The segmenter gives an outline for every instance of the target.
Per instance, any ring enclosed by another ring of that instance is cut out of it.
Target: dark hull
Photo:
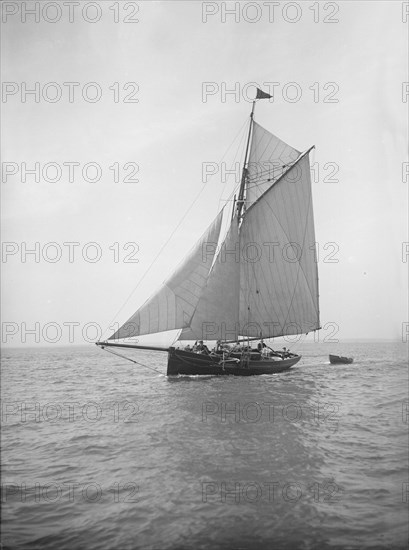
[[[329,355],[330,363],[333,364],[349,364],[353,363],[353,358],[342,357],[342,356]]]
[[[219,364],[220,358],[203,354],[199,354],[174,348],[170,348],[168,358],[167,375],[220,375],[249,376],[280,373],[287,370],[300,360],[301,356],[295,355],[278,361],[264,360],[266,359],[251,360],[243,364],[233,361],[229,362],[225,362],[223,366]]]

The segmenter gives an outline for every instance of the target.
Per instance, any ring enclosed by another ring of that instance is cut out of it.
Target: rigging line
[[[268,177],[267,179],[263,179],[263,177],[271,175],[271,170],[260,171],[253,175],[248,178],[248,182],[254,184],[252,183],[257,182],[253,185],[249,186],[249,188],[257,187],[258,185],[272,181],[273,181],[272,185],[274,185],[278,179],[279,179],[284,175],[289,172],[292,167],[300,160],[301,156],[300,154],[295,161],[283,163],[275,168],[281,169],[281,173],[274,174],[274,168],[272,177]]]
[[[234,139],[226,152],[223,156],[222,161],[224,157],[225,157],[240,133],[242,133],[242,136],[239,143],[234,156],[232,164],[234,165],[234,163],[238,155],[239,150],[244,148],[245,138],[246,134],[243,132],[243,128],[244,128],[247,122],[247,118],[246,118],[241,127],[239,131],[236,135]],[[219,195],[218,210],[220,209],[220,204],[223,200],[221,198],[223,194],[227,184],[227,178],[226,181]],[[235,187],[228,200],[231,198],[234,193],[240,182],[239,181]]]
[[[248,177],[247,180],[248,184],[248,188],[251,188],[256,187],[264,183],[268,183],[275,180],[276,179],[282,175],[280,174],[275,174],[274,176],[268,177],[267,173],[263,178],[263,175],[258,174],[257,176],[253,177]]]
[[[226,199],[222,202],[228,202],[233,200],[234,195],[238,193],[240,186],[240,182],[238,182],[233,189],[227,199]]]
[[[213,178],[209,178],[209,180],[205,182],[193,201],[186,211],[177,225],[171,233],[166,241],[162,246],[157,254],[150,264],[145,272],[140,279],[137,284],[128,296],[123,304],[112,319],[109,324],[104,333],[108,331],[106,330],[111,330],[110,327],[115,320],[122,311],[128,302],[151,269],[161,254],[181,225],[191,210],[198,200],[200,196],[209,182]],[[248,119],[246,119],[230,145],[224,154],[219,163],[221,163],[242,130]],[[220,199],[219,202],[220,205]]]
[[[241,182],[242,181],[238,182],[230,194],[228,198],[224,201],[227,202],[231,200],[235,193],[238,193],[239,189],[241,186]],[[244,133],[241,141],[247,136]],[[252,150],[253,143],[251,143],[250,152],[251,154],[251,148]],[[253,141],[253,133],[252,131],[251,138]],[[258,124],[254,121],[254,117],[253,119],[253,123],[256,124]],[[246,178],[247,179],[248,177],[248,173],[247,171]],[[248,161],[247,163],[247,168],[248,166]],[[246,120],[245,123],[243,124],[246,124]],[[244,201],[246,200],[244,199],[243,199]]]
[[[145,365],[132,359],[112,350],[104,348],[101,348],[105,351],[112,354],[136,364],[147,368],[160,374],[163,375],[163,373],[156,369],[147,365]]]
[[[171,347],[173,347],[175,343],[179,340],[179,338],[181,335],[183,331],[183,329],[180,329],[177,334],[173,341],[172,342]]]
[[[264,170],[259,170],[253,175],[249,174],[247,181],[251,183],[256,182],[263,179],[263,176],[267,178],[263,181],[266,182],[273,180],[281,176],[283,171],[289,168],[297,162],[297,160],[285,163],[283,162],[279,165],[273,166],[271,170],[271,168]],[[279,172],[277,171],[281,170],[281,174],[278,173],[274,174],[274,171]],[[266,177],[270,175],[272,177]],[[271,175],[273,171],[273,175]]]
[[[250,185],[247,186],[247,190],[256,189],[260,187],[261,185],[272,182],[272,186],[275,182],[280,176],[275,177],[277,178],[271,178],[263,180],[257,180],[257,183]]]

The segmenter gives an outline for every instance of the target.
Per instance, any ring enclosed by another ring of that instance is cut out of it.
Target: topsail
[[[246,205],[249,206],[263,194],[271,185],[274,180],[281,176],[284,171],[298,159],[300,152],[283,141],[271,133],[255,122],[253,122],[252,135],[252,140],[247,168]]]

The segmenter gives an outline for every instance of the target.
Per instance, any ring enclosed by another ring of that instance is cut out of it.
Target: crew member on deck
[[[206,345],[205,346],[202,340],[201,340],[197,346],[197,348],[196,350],[198,353],[207,354],[207,355],[211,353],[210,352]]]
[[[261,339],[259,344],[258,344],[257,348],[260,353],[264,350],[262,349],[267,347],[265,343],[264,344],[263,339]]]

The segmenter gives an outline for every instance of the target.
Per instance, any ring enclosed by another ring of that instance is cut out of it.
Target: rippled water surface
[[[285,374],[245,378],[227,377],[166,377],[166,355],[155,352],[140,352],[135,359],[159,370],[160,374],[91,347],[4,350],[2,361],[2,548],[47,549],[249,549],[406,548],[408,543],[407,352],[403,343],[346,343],[339,347],[327,344],[305,344],[297,349],[304,358]],[[329,366],[328,354],[332,352],[355,356],[354,365]]]

